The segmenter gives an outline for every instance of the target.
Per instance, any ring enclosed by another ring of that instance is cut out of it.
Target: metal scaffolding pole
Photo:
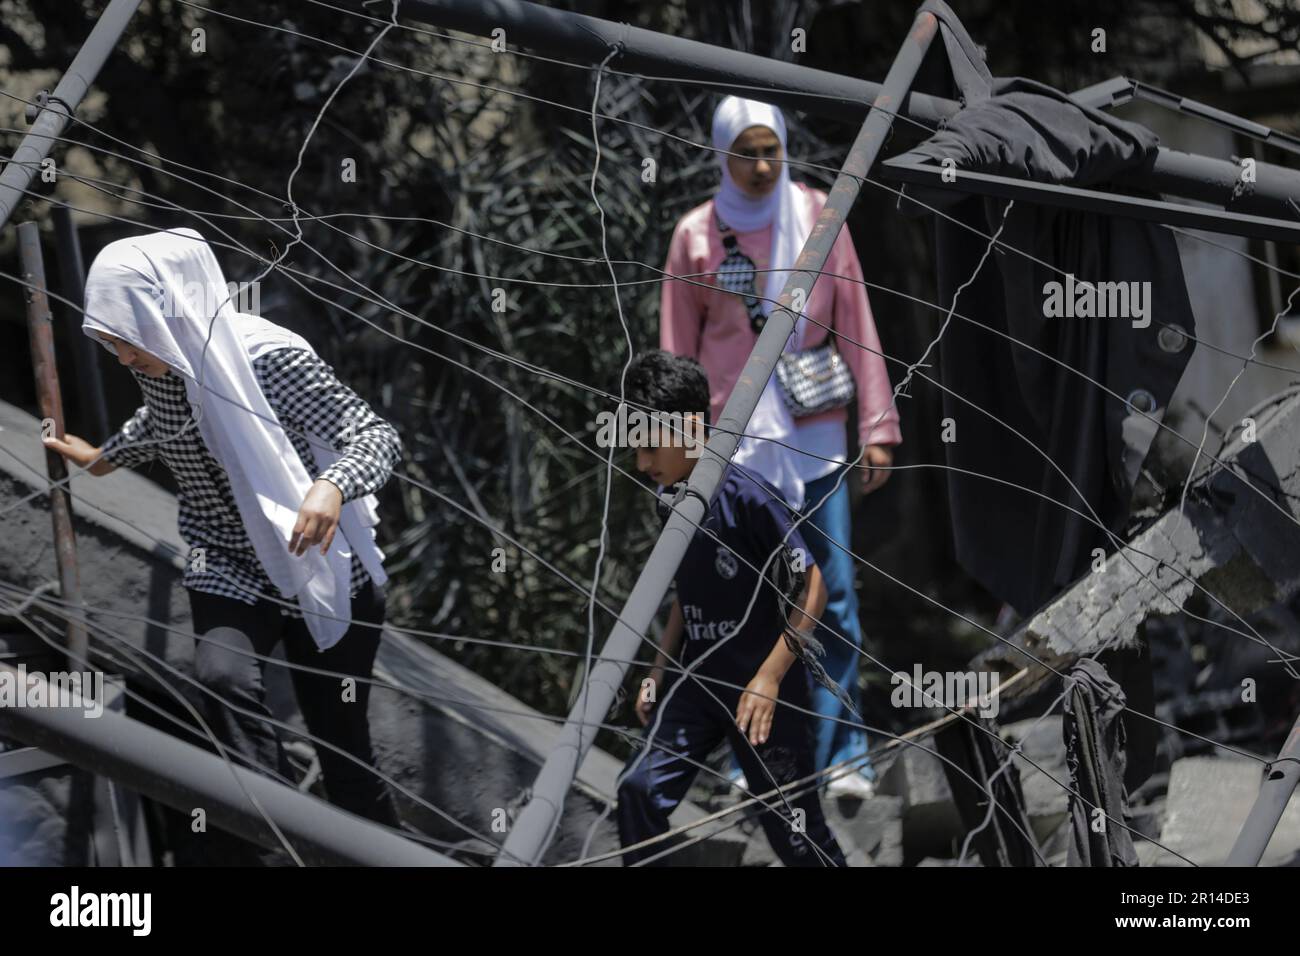
[[[1300,719],[1298,717],[1276,761],[1269,767],[1255,802],[1225,863],[1226,866],[1257,866],[1262,858],[1274,832],[1300,779]]]
[[[1300,156],[1300,138],[1206,104],[1127,77],[1120,76],[1091,86],[1070,95],[1077,102],[1099,108],[1119,107],[1133,99],[1154,103],[1171,110],[1193,116],[1237,134],[1245,136]]]
[[[281,845],[261,814],[250,802],[250,794],[279,828],[305,862],[324,865],[407,866],[463,866],[458,862],[420,845],[376,823],[358,817],[251,770],[239,766],[105,707],[96,717],[67,686],[48,683],[41,676],[0,663],[0,679],[12,680],[19,696],[38,684],[45,706],[0,706],[0,732],[144,794],[189,816],[201,808],[210,824],[272,849]]]
[[[404,0],[399,12],[413,20],[485,37],[503,29],[505,42],[549,56],[585,63],[598,63],[615,44],[622,49],[615,66],[625,71],[669,75],[677,79],[707,83],[720,91],[755,98],[815,115],[857,122],[883,90],[879,84],[596,18],[516,0]],[[1117,181],[1124,186],[1209,203],[1238,212],[1295,222],[1292,198],[1300,195],[1300,171],[1259,161],[1254,183],[1242,183],[1242,167],[1232,162],[1161,147],[1150,167],[1128,172]],[[894,107],[900,115],[932,127],[961,110],[960,102],[910,91]],[[1085,106],[1110,102],[1091,87],[1071,97]],[[351,5],[369,16],[375,11],[358,0]]]
[[[71,116],[79,106],[142,0],[111,0],[67,70],[36,116],[29,131],[0,175],[0,230],[8,223],[40,167],[65,129]]]
[[[720,91],[760,99],[786,108],[858,124],[883,88],[876,83],[602,19],[517,0],[404,0],[399,11],[403,17],[488,38],[500,28],[506,43],[557,58],[595,64],[601,62],[615,43],[622,48],[614,66],[626,72],[660,73],[717,86]],[[932,127],[961,109],[956,101],[908,91],[898,112]],[[359,2],[352,5],[374,16],[374,6]]]
[[[53,436],[62,439],[64,435],[64,418],[55,359],[54,340],[38,226],[35,222],[25,222],[18,226],[19,245],[27,304],[28,328],[38,402],[43,429],[48,428]],[[81,607],[81,593],[69,492],[62,484],[68,477],[67,463],[59,453],[46,448],[47,473],[51,481],[50,504],[61,598],[73,607]],[[67,649],[70,661],[88,660],[88,636],[84,625],[70,618],[67,625]]]
[[[499,866],[538,862],[546,848],[577,770],[594,740],[598,724],[603,721],[657,611],[730,460],[798,317],[789,309],[794,296],[808,297],[859,193],[862,179],[870,170],[890,130],[896,105],[904,98],[937,31],[937,19],[929,12],[920,12],[892,65],[882,88],[857,137],[780,295],[779,306],[771,312],[708,442],[708,453],[701,456],[620,614],[556,743],[534,784],[531,799],[515,823],[495,863]]]

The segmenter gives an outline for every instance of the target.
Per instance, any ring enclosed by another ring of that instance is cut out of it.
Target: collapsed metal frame
[[[911,91],[911,84],[939,29],[934,0],[921,7],[882,85],[516,0],[406,0],[399,10],[416,20],[487,37],[501,27],[509,40],[562,57],[597,63],[615,49],[620,68],[670,68],[679,80],[695,81],[813,114],[854,121],[867,114],[814,227],[720,417],[719,423],[641,572],[534,785],[530,799],[508,835],[495,865],[538,864],[552,837],[574,776],[594,741],[596,726],[612,704],[719,482],[798,315],[789,309],[795,293],[811,290],[897,115],[933,126],[960,110],[958,102]],[[965,192],[1027,197],[1033,201],[1275,240],[1298,241],[1300,228],[1286,219],[1300,193],[1300,172],[1259,162],[1254,183],[1246,183],[1237,164],[1161,147],[1152,164],[1119,180],[1116,184],[1213,204],[1221,208],[1206,209],[972,173],[959,173],[959,182],[945,183],[936,167],[881,164],[894,178]],[[0,229],[8,221],[142,0],[112,0],[55,90],[28,113],[34,124],[0,177]],[[122,716],[112,735],[99,735],[63,721],[17,721],[0,710],[0,725],[146,792],[167,790],[164,770],[143,759],[157,732]],[[1238,845],[1266,842],[1300,775],[1295,751],[1300,742],[1297,730],[1279,759],[1287,768],[1269,777]],[[361,862],[365,841],[353,839],[375,825],[336,811],[330,825],[300,836]],[[193,794],[233,809],[229,827],[265,841],[264,828],[228,793],[222,798],[222,779],[200,772],[192,776]],[[1112,105],[1130,94],[1167,102],[1173,95],[1121,78],[1073,94],[1082,105]],[[1177,107],[1290,150],[1293,140],[1194,101],[1179,100]],[[283,787],[276,808],[303,814],[309,798]],[[192,747],[195,766],[214,758]],[[445,857],[425,851],[424,862],[446,863]],[[281,787],[250,773],[249,784]],[[129,755],[127,760],[104,759],[111,753]]]
[[[1209,105],[1132,78],[1120,76],[1097,84],[1072,94],[1072,99],[1082,104],[1097,107],[1114,107],[1136,100],[1154,103],[1169,109],[1189,115],[1296,155],[1300,155],[1300,138],[1285,133]]]
[[[880,84],[587,16],[549,8],[521,0],[402,0],[400,12],[413,20],[490,39],[498,28],[505,31],[505,42],[564,59],[598,63],[615,47],[620,55],[611,63],[627,73],[669,71],[674,80],[697,82],[723,92],[759,98],[780,106],[821,117],[859,123],[883,90]],[[1255,183],[1244,182],[1241,165],[1231,162],[1161,146],[1149,166],[1127,172],[1114,184],[1150,193],[1160,193],[1220,207],[1207,211],[1200,228],[1229,233],[1239,232],[1238,225],[1220,215],[1225,208],[1293,226],[1296,211],[1290,202],[1300,195],[1300,171],[1269,163],[1257,162]],[[908,90],[896,105],[899,116],[933,128],[960,111],[961,102]],[[1069,94],[1080,105],[1098,108],[1124,101],[1123,89],[1132,89],[1135,81],[1119,78]],[[1262,137],[1264,128],[1216,110],[1213,118],[1237,120],[1243,131]],[[348,6],[369,17],[374,13],[362,0],[348,0]],[[1181,100],[1184,109],[1196,101]]]

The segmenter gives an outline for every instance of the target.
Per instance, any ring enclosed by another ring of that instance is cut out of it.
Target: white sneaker
[[[750,789],[746,778],[744,774],[740,774],[740,775],[732,779],[731,783],[733,787],[738,789],[742,794]]]
[[[827,797],[860,799],[865,800],[872,798],[877,790],[874,782],[857,771],[851,771],[831,780],[827,787]]]

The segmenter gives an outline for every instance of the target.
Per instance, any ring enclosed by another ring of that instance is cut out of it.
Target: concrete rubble
[[[1141,841],[1136,846],[1143,866],[1210,866],[1223,865],[1259,790],[1263,765],[1251,760],[1229,755],[1220,757],[1200,756],[1182,758],[1174,763],[1169,775],[1163,822],[1156,841]],[[1261,861],[1260,866],[1300,866],[1300,797],[1293,794]]]

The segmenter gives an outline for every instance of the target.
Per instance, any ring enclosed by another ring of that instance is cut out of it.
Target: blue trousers
[[[850,555],[852,535],[849,483],[854,477],[850,473],[835,493],[802,524],[803,536],[824,579],[828,594],[827,605],[815,634],[827,651],[822,662],[829,677],[847,692],[858,714],[862,713],[857,680],[862,639],[855,586],[855,561]],[[869,745],[865,731],[831,720],[816,720],[814,765],[819,770],[864,753]],[[812,709],[824,717],[861,722],[827,689],[818,685],[813,690]],[[833,488],[839,474],[838,470],[807,484],[805,492],[805,514]],[[865,763],[860,770],[865,776],[874,778],[874,770]],[[835,546],[828,537],[845,549]]]

